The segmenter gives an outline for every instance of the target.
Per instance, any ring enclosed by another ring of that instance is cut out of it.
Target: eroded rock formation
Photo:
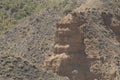
[[[50,69],[62,76],[67,76],[72,80],[77,80],[82,79],[80,80],[85,80],[90,79],[88,80],[93,80],[93,77],[90,76],[94,76],[92,75],[94,74],[90,73],[89,68],[89,60],[86,56],[85,51],[84,53],[85,47],[84,42],[84,38],[82,30],[80,30],[80,26],[84,24],[85,22],[86,21],[81,21],[77,16],[76,18],[74,14],[68,14],[62,21],[57,24],[56,39],[55,38],[56,43],[54,48],[54,52],[55,54],[51,56],[49,60],[46,65],[47,65],[48,69]]]
[[[104,6],[103,3],[99,0],[92,0],[94,1],[88,0],[88,2],[67,15],[66,17],[65,17],[56,25],[57,27],[55,39],[55,44],[53,56],[52,54],[49,59],[45,62],[45,66],[47,70],[51,70],[56,73],[62,76],[66,76],[70,78],[70,80],[120,80],[120,76],[119,78],[120,72],[120,62],[119,64],[120,58],[119,60],[120,54],[120,42],[119,44],[120,38],[119,34],[120,30],[120,21],[114,17],[116,15],[110,11],[105,11],[107,10],[102,7]],[[88,10],[88,5],[92,7],[89,9]],[[99,5],[96,5],[99,3],[96,1],[100,1]]]

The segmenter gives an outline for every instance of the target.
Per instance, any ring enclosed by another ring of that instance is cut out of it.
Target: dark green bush
[[[4,32],[3,31],[8,29],[14,26],[15,26],[15,23],[16,25],[18,21],[23,18],[29,16],[33,13],[34,13],[34,10],[37,4],[37,3],[32,0],[0,0],[0,27],[2,27],[2,30],[1,28],[0,32]]]

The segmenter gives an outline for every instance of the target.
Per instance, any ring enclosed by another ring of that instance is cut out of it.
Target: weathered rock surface
[[[118,6],[119,0],[114,3],[116,3],[115,7],[111,10],[110,7],[105,5],[107,1],[93,0],[87,0],[86,4],[81,5],[81,6],[70,13],[66,16],[56,25],[57,27],[55,39],[55,43],[54,52],[50,57],[45,63],[45,66],[47,70],[51,70],[56,73],[62,76],[66,76],[70,78],[70,80],[120,80],[120,68],[120,62],[119,64],[120,58],[120,42],[119,44],[120,38],[120,21],[116,15],[119,16],[119,10],[118,13],[114,13],[114,8],[118,8]]]
[[[10,29],[1,35],[0,36],[0,57],[6,55],[6,53],[8,54],[19,55],[21,58],[26,59],[27,62],[30,63],[36,67],[38,72],[34,72],[33,68],[29,66],[24,64],[22,60],[21,65],[22,63],[25,67],[29,68],[29,71],[24,74],[24,73],[22,70],[16,69],[13,69],[13,73],[14,71],[17,71],[11,75],[13,75],[15,76],[6,76],[12,73],[9,71],[5,73],[1,72],[5,70],[5,68],[0,68],[1,73],[4,73],[2,74],[0,74],[0,80],[10,80],[10,77],[14,77],[15,79],[12,80],[41,80],[39,79],[42,78],[44,80],[67,80],[69,79],[64,79],[64,77],[61,77],[50,72],[51,73],[45,73],[47,72],[43,71],[41,65],[43,65],[43,64],[45,57],[49,55],[49,53],[53,52],[54,37],[55,27],[56,22],[70,10],[76,7],[81,4],[83,3],[80,3],[85,1],[78,0],[70,1],[72,0],[35,0],[38,1],[39,6],[43,8],[40,12],[38,11],[39,12],[31,15],[32,16],[26,17],[19,22],[18,23],[15,27]],[[15,74],[17,73],[21,73],[22,76],[17,76],[20,74]],[[23,76],[27,76],[25,75],[28,74],[28,77],[26,78]],[[7,67],[9,65],[3,65],[3,67],[5,66]],[[1,0],[0,2],[4,1],[6,2],[5,0]],[[0,62],[0,66],[2,64],[1,60]],[[2,31],[3,29],[0,26],[0,28]],[[12,64],[12,60],[11,58],[11,63],[9,64]],[[27,9],[27,7],[29,6],[25,5]],[[65,5],[67,7],[64,9]],[[16,2],[16,0],[11,0],[14,1]],[[27,1],[26,0],[22,0],[25,1]],[[8,12],[10,11],[8,10],[7,10]],[[15,55],[14,59],[16,57]],[[37,77],[33,77],[36,76],[38,76]],[[12,4],[15,5],[17,4]],[[41,5],[44,4],[46,5]],[[40,2],[42,1],[42,3]],[[5,3],[7,4],[9,3]],[[4,6],[3,8],[5,8]],[[34,10],[33,8],[32,10]],[[33,74],[32,72],[33,70]],[[30,0],[27,0],[28,1]],[[74,4],[76,5],[73,5]],[[71,6],[73,7],[70,7]],[[11,8],[10,9],[11,11]],[[4,75],[4,78],[3,76]]]

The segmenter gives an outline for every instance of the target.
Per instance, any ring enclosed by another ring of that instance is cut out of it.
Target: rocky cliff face
[[[119,70],[120,65],[119,60],[120,62],[119,56],[120,58],[120,42],[119,44],[120,38],[120,21],[116,15],[119,16],[119,11],[115,13],[114,14],[108,5],[105,9],[105,3],[104,1],[96,0],[87,0],[87,2],[76,9],[63,18],[56,26],[57,28],[56,32],[55,41],[54,52],[45,63],[46,68],[47,70],[51,70],[56,73],[62,76],[66,76],[70,78],[70,80],[120,80],[120,68]],[[117,9],[117,4],[116,7]]]

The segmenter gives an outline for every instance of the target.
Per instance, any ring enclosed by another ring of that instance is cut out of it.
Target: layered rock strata
[[[85,22],[85,20],[81,20],[77,17],[75,17],[75,15],[71,13],[72,14],[69,14],[61,21],[57,24],[57,27],[55,40],[54,53],[46,63],[47,69],[52,70],[56,73],[62,76],[67,76],[72,80],[93,80],[94,76],[91,72],[90,74],[89,68],[89,65],[90,59],[88,58],[87,57],[84,51],[85,51],[84,39],[83,32],[84,31],[80,30],[80,26],[84,24]]]
[[[57,27],[56,33],[55,40],[54,52],[45,63],[45,66],[47,70],[51,70],[59,75],[64,76],[66,76],[70,78],[70,80],[120,80],[120,62],[120,42],[119,44],[120,38],[119,34],[120,30],[120,20],[114,16],[118,15],[119,17],[119,14],[114,13],[110,10],[108,11],[104,8],[106,4],[99,0],[87,0],[86,4],[81,5],[81,6],[70,13],[66,16],[56,25]]]

